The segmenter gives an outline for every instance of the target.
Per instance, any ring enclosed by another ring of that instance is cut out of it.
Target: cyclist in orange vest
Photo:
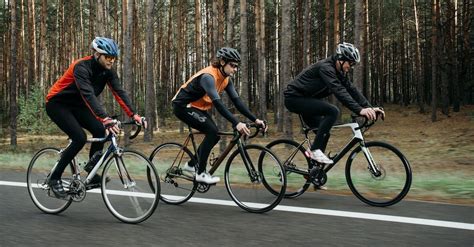
[[[198,72],[190,78],[180,88],[172,100],[173,112],[179,119],[193,128],[203,132],[205,136],[197,151],[198,160],[199,164],[186,164],[183,169],[190,172],[195,172],[194,166],[197,166],[196,181],[211,184],[219,182],[220,178],[209,174],[205,171],[209,154],[212,149],[217,143],[219,139],[217,126],[207,111],[214,106],[222,116],[232,123],[232,127],[245,135],[249,135],[250,131],[247,127],[245,123],[238,121],[222,102],[220,94],[225,91],[239,112],[252,121],[266,129],[264,121],[256,118],[245,105],[240,98],[230,78],[238,70],[238,64],[241,60],[240,55],[236,49],[224,47],[217,52],[216,59],[211,65]]]

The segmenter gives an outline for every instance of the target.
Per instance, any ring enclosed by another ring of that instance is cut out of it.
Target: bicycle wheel
[[[272,151],[279,159],[284,167],[287,179],[287,185],[285,194],[285,198],[295,198],[303,194],[307,190],[311,183],[307,181],[308,177],[308,173],[310,166],[310,159],[306,157],[305,152],[305,148],[298,143],[292,140],[284,139],[280,139],[269,143],[266,147]]]
[[[154,213],[159,201],[160,185],[158,175],[153,165],[145,156],[138,152],[129,150],[125,150],[119,155],[113,154],[108,160],[104,168],[102,176],[102,196],[107,207],[112,214],[118,219],[127,223],[139,223],[147,219]]]
[[[398,149],[386,143],[380,142],[367,142],[365,145],[369,151],[380,173],[376,174],[370,171],[367,157],[365,155],[360,146],[353,150],[347,162],[345,172],[347,182],[352,192],[363,202],[373,206],[377,206],[381,207],[393,205],[403,199],[407,194],[410,188],[412,179],[412,172],[408,161]]]
[[[239,150],[234,151],[228,159],[225,170],[225,184],[228,192],[231,197],[238,206],[247,211],[255,213],[261,213],[269,211],[279,204],[284,196],[286,185],[286,176],[284,176],[284,170],[276,156],[268,149],[262,146],[256,145],[246,145],[244,148],[244,154],[241,154]]]
[[[48,186],[49,176],[51,171],[60,158],[59,149],[53,148],[44,148],[37,152],[33,157],[29,165],[27,172],[27,186],[30,197],[35,205],[37,207],[42,211],[49,214],[57,214],[67,209],[72,202],[72,199],[66,200],[62,199],[58,199],[53,195]],[[66,187],[68,183],[72,180],[72,176],[74,169],[72,162],[64,171],[62,175],[63,185]]]
[[[185,148],[180,144],[176,143],[164,143],[156,148],[151,154],[150,159],[158,170],[162,187],[161,196],[161,200],[167,203],[176,205],[181,204],[187,201],[192,197],[196,190],[197,185],[194,181],[194,174],[182,170],[181,168],[186,162],[190,162],[193,156],[189,149]]]

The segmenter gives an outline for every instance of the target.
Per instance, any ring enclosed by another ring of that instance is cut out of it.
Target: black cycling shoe
[[[51,179],[49,182],[50,191],[52,191],[55,197],[59,199],[65,199],[68,195],[66,191],[65,191],[61,180]]]
[[[87,191],[88,190],[96,188],[100,188],[101,186],[102,177],[100,175],[96,174],[86,186]],[[108,176],[106,179],[106,183],[107,183],[111,180],[110,179]]]

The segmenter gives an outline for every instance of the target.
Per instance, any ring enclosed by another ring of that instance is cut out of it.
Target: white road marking
[[[428,219],[386,215],[378,214],[362,213],[346,211],[311,208],[291,206],[279,205],[273,209],[279,211],[312,214],[331,216],[354,218],[402,223],[441,227],[468,230],[474,230],[474,224],[458,222]],[[228,206],[236,206],[233,201],[225,200],[192,197],[188,202]],[[27,187],[26,183],[20,182],[0,181],[0,185],[20,187]],[[129,195],[132,193],[130,192],[115,191],[110,194],[123,195]],[[150,198],[154,196],[153,194],[141,193],[138,196]],[[97,193],[101,193],[100,189],[94,189],[87,192]],[[255,202],[255,206],[260,205]],[[168,196],[170,199],[174,196]]]

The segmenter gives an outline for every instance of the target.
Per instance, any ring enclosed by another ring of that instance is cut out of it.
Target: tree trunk
[[[437,29],[439,18],[439,4],[438,0],[432,0],[432,45],[431,50],[432,76],[431,80],[432,80],[431,86],[432,96],[431,104],[432,110],[431,119],[434,123],[437,119],[437,113],[436,115],[437,107],[437,78],[438,58],[438,46],[439,48],[438,41],[438,29]]]
[[[223,0],[217,0],[217,10],[218,14],[217,15],[218,19],[217,20],[217,24],[216,29],[218,33],[216,38],[217,42],[216,44],[217,46],[215,50],[216,53],[218,49],[224,46],[225,30],[225,18],[224,14],[225,14],[224,4]]]
[[[47,77],[46,64],[46,58],[48,53],[46,45],[46,31],[47,9],[47,0],[42,0],[41,11],[40,33],[40,41],[38,55],[39,60],[38,63],[38,71],[40,87],[44,91],[46,87],[45,85],[45,81]]]
[[[177,43],[176,44],[176,57],[174,63],[174,79],[173,79],[175,87],[179,86],[183,81],[181,77],[182,71],[183,70],[181,62],[182,60],[184,51],[182,50],[183,36],[184,35],[181,31],[184,24],[183,21],[183,15],[182,11],[183,5],[183,0],[178,0],[177,5],[175,19],[177,19],[176,29],[177,33],[177,37],[175,39]]]
[[[96,35],[97,37],[95,28],[96,26],[96,1],[94,0],[89,0],[89,8],[90,6],[89,15],[89,30],[90,38],[89,36],[90,41],[92,41]],[[126,20],[127,2],[132,0],[123,0],[122,9],[123,7],[123,25],[126,25]],[[125,31],[126,27],[127,26],[123,26],[123,31]]]
[[[342,1],[343,9],[343,15],[341,23],[340,22],[341,26],[342,33],[341,35],[342,39],[338,42],[345,41],[346,39],[346,30],[347,13],[347,4],[346,0],[340,0]]]
[[[303,46],[303,39],[304,41],[303,35],[297,35],[293,38],[295,39],[295,43],[293,51],[295,55],[295,68],[294,68],[297,73],[301,72],[303,69],[303,62],[304,58],[303,51],[304,47]],[[296,27],[295,25],[296,30],[300,30],[304,32],[303,30],[304,24],[304,14],[303,5],[305,1],[303,0],[299,0],[295,1],[296,6],[295,9],[296,13],[302,13],[297,15],[296,16]]]
[[[200,70],[202,67],[202,46],[203,46],[202,42],[201,13],[201,1],[199,0],[195,0],[195,40],[196,60],[196,66],[195,70]]]
[[[274,109],[274,118],[273,122],[277,125],[277,129],[279,133],[283,132],[283,112],[285,108],[283,105],[283,100],[282,87],[280,77],[280,42],[279,44],[280,36],[280,21],[279,23],[280,17],[279,12],[280,6],[280,0],[275,0],[275,16],[276,14],[274,30],[275,28],[275,63],[274,67],[275,73],[276,88],[276,92],[275,92],[277,96],[275,100]]]
[[[282,31],[285,35],[282,36],[281,51],[281,81],[283,84],[282,90],[287,86],[290,81],[291,75],[291,47],[293,47],[292,41],[291,39],[292,35],[291,22],[291,0],[281,0],[282,12]],[[283,120],[284,136],[291,139],[293,135],[291,115],[284,105],[282,99],[281,104],[283,115]]]
[[[13,148],[17,148],[17,117],[18,113],[17,104],[17,58],[17,25],[16,5],[17,5],[15,0],[10,0],[10,32],[11,30],[10,39],[11,39],[10,46],[10,108],[10,144]]]
[[[365,15],[365,9],[363,5],[363,1],[355,1],[355,11],[354,9],[355,15],[354,40],[354,44],[359,50],[361,56],[367,56],[364,52],[363,45],[365,36],[364,33],[364,24],[363,26]],[[364,74],[363,76],[364,68],[364,64],[360,63],[353,73],[353,82],[356,87],[361,92],[363,88],[363,82]]]
[[[333,45],[332,49],[334,49],[335,46],[340,43],[340,28],[339,11],[340,5],[339,0],[334,0],[334,34]]]
[[[248,58],[248,48],[247,25],[247,0],[240,0],[240,28],[241,26],[240,35],[241,58],[240,73],[241,77],[240,80],[241,84],[240,85],[240,96],[243,102],[249,102],[249,90],[248,63],[249,59]]]
[[[404,21],[405,23],[403,0],[400,0],[400,27],[401,29],[399,46],[400,44],[400,50],[399,55],[401,66],[400,64],[401,80],[401,105],[406,106],[408,105],[409,99],[408,88],[406,76],[407,72],[406,70],[405,51],[405,26]]]
[[[365,16],[363,23],[364,28],[363,29],[363,37],[364,35],[363,43],[363,47],[362,51],[360,51],[362,55],[361,59],[363,75],[362,82],[363,87],[362,90],[363,94],[366,96],[370,103],[371,99],[370,97],[369,76],[369,56],[370,52],[368,48],[369,46],[369,32],[370,34],[369,27],[369,5],[368,0],[365,0],[363,7]]]
[[[267,101],[266,62],[265,56],[266,52],[265,45],[265,0],[257,0],[255,9],[256,13],[256,26],[257,48],[257,52],[258,64],[257,75],[258,93],[259,104],[258,108],[260,117],[266,120],[267,106]]]
[[[460,89],[460,85],[458,69],[458,58],[457,53],[459,49],[458,46],[458,22],[457,22],[459,14],[458,13],[459,10],[457,4],[458,0],[455,0],[453,5],[450,1],[448,4],[449,9],[448,10],[450,14],[450,21],[449,25],[450,27],[451,51],[449,54],[449,59],[450,67],[449,71],[451,75],[450,77],[452,82],[452,94],[453,112],[460,112],[460,100],[461,96]]]
[[[95,17],[96,17],[94,21],[95,27],[96,27],[94,31],[95,31],[94,35],[97,36],[105,36],[105,27],[104,10],[104,0],[96,0],[94,4],[95,4],[95,10],[96,12]],[[130,0],[128,1],[132,1],[134,0]]]
[[[471,23],[472,25],[472,17],[470,16],[471,6],[470,0],[463,0],[462,11],[462,36],[460,47],[459,56],[460,60],[459,73],[459,79],[461,83],[460,88],[460,99],[468,101],[464,103],[470,102],[467,100],[472,100],[473,93],[466,93],[466,89],[467,83],[462,83],[469,81],[469,77],[471,73],[468,73],[472,58],[472,50],[470,46],[470,41],[472,40],[470,37],[470,32],[472,32]],[[470,99],[466,99],[469,95]]]
[[[30,88],[36,81],[37,64],[36,43],[36,37],[35,10],[35,1],[31,1],[27,6],[28,6],[28,24],[30,28],[29,27],[28,41],[30,45],[29,50],[29,56],[30,56],[28,68],[28,86],[26,89],[27,95],[29,94]]]
[[[83,13],[82,9],[84,8],[83,4],[83,0],[79,0],[79,22],[79,36],[80,34],[79,46],[78,53],[82,55],[85,50],[85,41],[84,36],[85,38],[84,22]]]
[[[127,0],[126,11],[126,22],[122,24],[125,25],[124,31],[123,36],[124,34],[124,44],[123,48],[124,52],[123,71],[123,79],[125,91],[131,96],[134,95],[133,90],[133,84],[132,86],[133,81],[132,74],[133,70],[132,57],[133,48],[132,43],[133,31],[134,33],[133,26],[133,18],[134,0]],[[125,138],[124,136],[125,144],[127,146],[130,142],[128,137],[130,136],[130,130],[127,128],[125,132]]]
[[[311,53],[310,49],[311,43],[311,13],[313,13],[309,10],[311,9],[311,5],[310,1],[304,1],[304,17],[303,22],[304,20],[303,29],[303,33],[304,31],[303,38],[303,62],[302,69],[306,68],[309,64],[311,60]]]
[[[168,19],[167,36],[166,45],[163,50],[163,67],[161,71],[161,85],[160,89],[158,93],[158,100],[160,106],[165,107],[169,107],[168,100],[168,94],[173,95],[176,93],[172,84],[170,80],[170,75],[171,55],[170,55],[172,48],[172,25],[174,16],[173,13],[173,5],[170,5],[168,12]],[[159,111],[158,118],[159,118],[159,122],[158,126],[165,126],[165,114],[161,111]]]
[[[330,44],[330,38],[329,40],[330,34],[330,25],[331,21],[330,16],[330,0],[325,0],[325,8],[324,6],[325,12],[325,17],[324,24],[325,22],[324,41],[324,47],[325,45],[324,52],[324,58],[328,57],[330,53],[330,51],[329,51],[331,48],[329,42]]]
[[[234,47],[234,39],[233,41],[234,35],[234,27],[235,19],[234,21],[235,15],[235,11],[234,0],[228,0],[228,17],[226,25],[227,26],[226,29],[227,33],[226,34],[226,45],[230,47]]]
[[[154,53],[154,16],[153,12],[154,2],[153,0],[147,0],[146,9],[146,48],[146,87],[145,110],[145,115],[148,121],[148,129],[145,130],[144,141],[148,142],[153,139],[153,127],[155,124],[155,120],[153,116],[153,113],[156,107],[155,100],[155,85],[153,73]]]
[[[417,0],[413,0],[413,6],[415,22],[416,41],[415,54],[415,71],[416,77],[415,75],[415,80],[417,83],[417,100],[419,108],[420,113],[424,113],[425,112],[424,101],[424,79],[422,78],[421,61],[421,47],[419,33],[419,23],[417,9]]]
[[[21,57],[25,52],[25,48],[26,44],[25,39],[25,30],[24,11],[25,13],[24,6],[24,0],[21,0],[18,2],[19,6],[19,10],[18,17],[19,19],[18,36],[17,40],[18,44],[18,48],[17,54],[21,54],[17,60],[18,71],[17,72],[17,93],[18,95],[22,95],[22,94],[26,95],[27,81],[26,79],[25,81],[25,73],[26,75],[24,68],[25,68],[24,59],[21,59]]]

